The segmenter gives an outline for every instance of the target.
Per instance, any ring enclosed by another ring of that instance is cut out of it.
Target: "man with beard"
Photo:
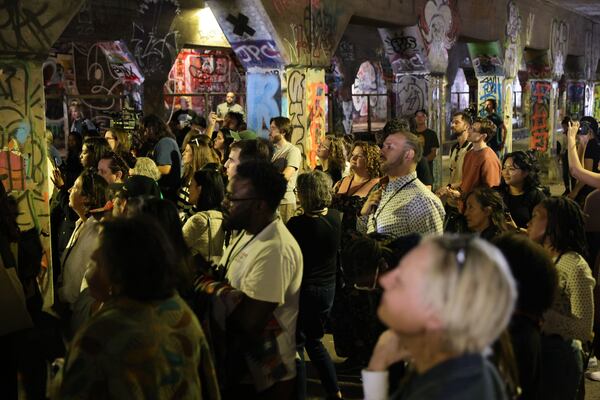
[[[361,215],[368,217],[367,233],[376,233],[385,235],[391,238],[395,238],[415,233],[423,235],[432,234],[442,235],[445,211],[441,202],[417,177],[416,166],[422,156],[422,149],[416,135],[406,131],[396,129],[394,121],[389,121],[384,128],[384,133],[387,134],[380,152],[382,177],[379,184],[371,193],[361,211]]]
[[[244,353],[251,352],[253,361],[261,358],[249,348],[259,342],[272,337],[274,347],[263,346],[273,357],[267,366],[258,362],[247,365],[250,373],[241,382],[231,383],[231,398],[291,399],[295,386],[295,336],[299,297],[303,266],[302,253],[296,241],[277,214],[277,209],[286,190],[287,183],[282,175],[268,162],[251,160],[238,165],[236,173],[229,182],[223,203],[224,209],[224,227],[229,230],[241,230],[240,234],[236,237],[224,252],[221,262],[226,272],[226,277],[232,287],[243,292],[242,299],[228,319],[228,331],[244,339]]]
[[[501,153],[503,150],[505,144],[506,134],[506,127],[502,119],[497,112],[497,104],[496,99],[490,98],[485,101],[486,118],[490,120],[495,126],[495,131],[488,140],[487,145],[494,151],[498,157],[501,157]]]
[[[456,189],[461,186],[462,179],[463,161],[467,152],[472,149],[473,144],[467,140],[469,130],[471,123],[471,118],[467,112],[462,111],[454,114],[451,123],[451,130],[457,141],[451,148],[450,157],[450,180],[447,186],[439,189],[436,194],[446,201],[445,207],[446,213],[445,230],[452,232],[461,232],[465,230],[466,226],[463,218],[458,209],[457,199],[446,195],[448,189]]]

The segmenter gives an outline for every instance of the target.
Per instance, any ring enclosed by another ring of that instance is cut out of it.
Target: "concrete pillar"
[[[440,146],[438,150],[438,155],[434,161],[432,174],[434,179],[433,191],[442,185],[442,152],[446,129],[446,89],[447,91],[446,79],[444,75],[433,75],[429,77],[429,114],[429,127],[437,133]]]
[[[48,180],[47,147],[45,139],[45,104],[42,65],[52,44],[56,41],[74,15],[78,12],[83,0],[66,0],[58,4],[40,0],[16,1],[4,3],[3,22],[0,33],[0,179],[6,190],[16,198],[19,209],[18,223],[22,231],[36,227],[40,235],[44,252],[42,275],[40,280],[45,307],[49,307],[53,300],[51,249],[50,241],[49,200],[50,194]]]
[[[594,86],[594,101],[593,116],[598,120],[600,120],[600,82],[596,82]]]
[[[298,67],[286,67],[285,72],[286,91],[285,100],[286,108],[283,114],[290,118],[292,126],[292,135],[291,142],[301,149],[306,167],[314,168],[316,164],[316,149],[320,138],[326,134],[327,97],[327,86],[325,82],[325,76],[324,69],[320,68]]]
[[[247,109],[247,124],[249,129],[253,130],[264,138],[268,137],[270,121],[271,118],[282,115],[282,85],[283,71],[277,68],[271,69],[257,68],[248,71],[246,78],[247,95],[246,99]]]

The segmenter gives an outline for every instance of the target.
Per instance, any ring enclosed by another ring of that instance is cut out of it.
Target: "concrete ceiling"
[[[600,23],[600,0],[547,0],[548,2],[560,7],[585,16],[590,19],[597,23]]]

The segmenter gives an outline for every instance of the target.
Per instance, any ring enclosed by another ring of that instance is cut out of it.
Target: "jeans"
[[[316,368],[322,384],[328,396],[334,396],[339,390],[335,369],[331,359],[321,340],[324,335],[324,327],[333,303],[335,292],[335,284],[323,287],[315,286],[306,286],[301,288],[298,319],[296,335],[297,349],[300,358],[297,362],[297,398],[301,400],[306,399],[306,368],[304,360],[304,349],[306,349],[311,361]]]
[[[574,400],[581,385],[583,372],[583,356],[581,347],[578,341],[564,339],[557,335],[546,336],[542,335],[541,385],[540,386],[541,398],[547,400]]]

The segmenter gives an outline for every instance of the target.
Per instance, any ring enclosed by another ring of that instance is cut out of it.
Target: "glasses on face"
[[[504,171],[508,171],[510,173],[514,173],[516,171],[521,170],[520,168],[512,166],[508,166],[506,165],[502,167],[503,172]]]
[[[319,142],[318,147],[326,150],[329,150],[330,147],[325,145],[324,143],[320,143]]]
[[[367,158],[362,154],[352,154],[351,157],[351,159],[362,159]]]
[[[233,194],[229,192],[226,192],[224,196],[224,200],[229,203],[239,202],[244,201],[256,200],[260,200],[262,198],[258,197],[254,197],[238,198],[233,197]]]

